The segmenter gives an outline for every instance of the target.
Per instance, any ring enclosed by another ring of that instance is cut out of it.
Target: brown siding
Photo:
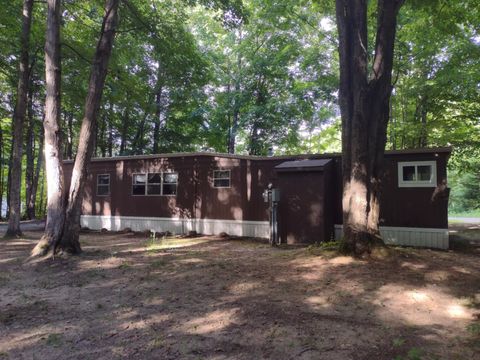
[[[321,212],[326,225],[321,237],[325,240],[329,239],[331,224],[341,224],[342,219],[341,196],[342,191],[341,168],[341,158],[337,155],[319,155],[265,158],[255,158],[197,154],[193,156],[185,156],[130,158],[94,161],[90,164],[83,204],[83,214],[98,215],[114,215],[148,217],[175,217],[213,219],[266,221],[268,217],[267,204],[263,203],[262,192],[271,181],[275,187],[295,188],[300,198],[305,200],[314,199],[323,203],[324,207]],[[381,225],[392,226],[447,228],[448,189],[446,190],[446,166],[449,152],[427,153],[403,153],[387,154],[385,159],[386,173],[384,184],[381,217]],[[158,172],[167,170],[179,172],[177,196],[132,196],[132,174],[138,172]],[[398,188],[397,177],[397,162],[402,161],[437,160],[438,188]],[[293,174],[280,179],[275,170],[275,166],[285,161],[301,158],[333,158],[329,170],[329,178],[320,180],[316,174],[301,181],[306,183],[299,186],[299,178]],[[227,189],[214,188],[212,180],[215,169],[231,169],[231,187]],[[111,175],[111,194],[107,196],[96,196],[96,175],[106,173]],[[71,175],[72,163],[66,162],[66,173],[67,186]],[[323,183],[320,188],[317,182]]]

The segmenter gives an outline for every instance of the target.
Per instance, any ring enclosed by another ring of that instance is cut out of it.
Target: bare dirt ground
[[[480,229],[457,228],[452,250],[447,252],[416,249],[395,249],[388,258],[366,261],[337,255],[333,252],[315,248],[272,248],[256,240],[212,238],[149,240],[143,235],[86,233],[81,236],[84,253],[75,258],[38,261],[28,260],[28,254],[41,232],[27,232],[24,239],[0,240],[0,359],[360,359],[478,359],[480,352]]]

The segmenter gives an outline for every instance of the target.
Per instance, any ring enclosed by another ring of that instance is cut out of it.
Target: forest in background
[[[275,154],[311,153],[341,151],[339,111],[337,103],[339,77],[337,28],[333,1],[250,0],[236,3],[239,12],[227,11],[215,2],[132,0],[121,2],[120,21],[111,59],[96,130],[95,155],[99,157],[174,152],[211,151],[265,155],[271,147]],[[451,210],[456,213],[477,212],[480,204],[480,6],[473,0],[452,2],[433,0],[429,1],[408,1],[400,12],[394,66],[394,79],[387,149],[401,149],[434,146],[453,146],[454,150],[450,163]],[[64,133],[64,158],[74,158],[93,54],[103,15],[103,1],[67,1],[63,1],[62,45],[62,126]],[[35,216],[40,217],[44,214],[46,190],[42,156],[45,89],[44,50],[46,5],[36,2],[34,6],[30,46],[30,82],[24,142],[22,201],[28,218],[26,200],[33,192]],[[11,157],[12,120],[16,92],[22,0],[3,1],[0,22],[0,198],[2,204],[6,201]],[[373,5],[369,16],[376,16]]]

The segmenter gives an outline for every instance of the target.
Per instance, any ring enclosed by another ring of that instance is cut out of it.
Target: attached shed
[[[279,234],[282,243],[294,244],[303,243],[312,243],[328,241],[332,238],[334,228],[332,207],[333,197],[333,159],[314,159],[312,160],[296,160],[283,162],[275,167],[281,199],[279,206]]]

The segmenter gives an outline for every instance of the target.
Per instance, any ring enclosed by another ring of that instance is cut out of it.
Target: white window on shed
[[[398,162],[398,187],[437,187],[437,176],[436,161],[412,161],[410,162]]]

